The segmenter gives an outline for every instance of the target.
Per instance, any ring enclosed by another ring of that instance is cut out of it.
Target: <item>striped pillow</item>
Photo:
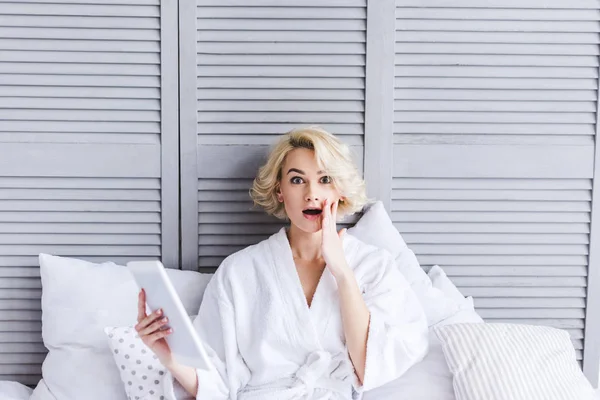
[[[457,400],[571,400],[580,400],[595,399],[594,390],[583,374],[577,362],[574,348],[571,342],[568,332],[554,328],[538,326],[496,323],[470,324],[445,325],[434,329],[442,344],[443,352],[453,377],[453,385]]]

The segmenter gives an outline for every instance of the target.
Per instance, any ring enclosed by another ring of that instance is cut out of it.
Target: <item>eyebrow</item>
[[[305,175],[305,172],[301,170],[294,168],[290,168],[287,173],[288,174],[292,172],[296,172],[300,174]],[[324,171],[318,171],[317,173],[318,175],[323,174],[326,172]]]

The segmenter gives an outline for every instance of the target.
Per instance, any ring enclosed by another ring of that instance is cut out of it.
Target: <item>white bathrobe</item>
[[[199,312],[194,323],[215,367],[213,371],[197,370],[199,386],[197,399],[277,400],[306,399],[360,399],[363,391],[380,386],[400,376],[425,356],[428,346],[426,318],[418,300],[388,252],[369,245],[346,233],[343,237],[343,248],[349,266],[353,271],[370,314],[364,381],[360,386],[346,347],[336,282],[326,267],[319,282],[310,307],[308,307],[284,228],[268,239],[235,253],[224,260],[207,287]],[[183,388],[167,372],[164,384],[166,399],[185,399]]]

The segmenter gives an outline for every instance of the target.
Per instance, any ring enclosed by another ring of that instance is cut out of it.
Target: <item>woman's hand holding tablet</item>
[[[155,354],[163,365],[167,366],[175,361],[181,364],[196,368],[209,370],[213,367],[198,335],[164,267],[160,261],[133,261],[126,264],[141,290],[138,299],[138,321],[136,329],[143,341]],[[151,310],[150,314],[146,314],[146,302]]]
[[[162,310],[158,309],[147,316],[146,311],[146,296],[144,290],[141,289],[138,296],[138,322],[135,328],[144,344],[152,350],[164,366],[170,365],[174,361],[172,353],[165,337],[172,333],[172,329],[165,326],[168,322],[168,318],[162,316]]]

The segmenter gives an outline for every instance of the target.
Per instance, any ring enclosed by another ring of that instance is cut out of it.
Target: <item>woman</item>
[[[146,315],[144,293],[140,293],[137,330],[146,345],[151,348],[168,370],[165,385],[168,398],[179,398],[182,389],[198,399],[358,399],[363,392],[395,379],[424,357],[428,346],[426,321],[422,308],[388,252],[375,248],[336,228],[337,217],[360,211],[367,201],[364,184],[351,160],[350,150],[334,136],[319,128],[296,129],[283,136],[273,148],[265,165],[261,167],[250,192],[252,199],[268,213],[290,221],[289,228],[283,228],[266,240],[235,253],[224,260],[209,283],[194,325],[206,346],[215,367],[212,371],[197,370],[176,363],[164,338],[169,334],[158,314]]]

